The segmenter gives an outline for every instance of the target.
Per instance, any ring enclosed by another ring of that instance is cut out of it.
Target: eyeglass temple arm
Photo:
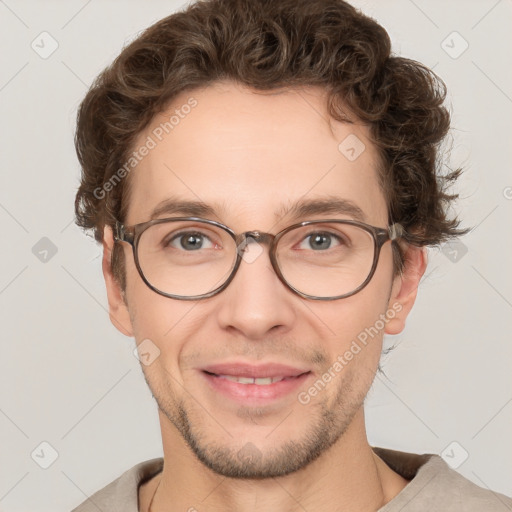
[[[396,240],[400,238],[406,238],[407,234],[405,230],[402,225],[398,223],[391,224],[388,229],[389,237],[389,239],[392,241]]]
[[[424,240],[413,233],[408,232],[400,223],[395,223],[390,225],[388,229],[388,236],[391,241],[397,241],[399,238],[412,245],[419,246],[425,245],[421,242]]]
[[[134,239],[134,233],[130,231],[126,230],[124,225],[118,221],[116,221],[113,237],[115,242],[126,242],[133,245]]]

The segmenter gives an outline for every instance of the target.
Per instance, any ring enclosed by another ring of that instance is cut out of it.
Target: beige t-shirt
[[[374,452],[392,469],[410,481],[400,493],[377,512],[512,512],[512,498],[477,486],[454,470],[438,455],[427,454],[421,455],[374,447]],[[163,467],[163,458],[155,458],[137,464],[108,485],[97,492],[71,512],[139,512],[138,503],[138,490],[140,485],[160,472]]]

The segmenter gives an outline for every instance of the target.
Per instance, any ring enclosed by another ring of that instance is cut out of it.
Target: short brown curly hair
[[[445,174],[441,172],[440,145],[449,131],[450,115],[444,104],[446,89],[444,83],[430,70],[418,62],[393,55],[389,36],[381,25],[342,0],[199,0],[185,9],[155,23],[124,49],[111,65],[102,72],[93,83],[78,110],[75,146],[82,169],[81,182],[75,200],[76,224],[87,230],[93,229],[96,241],[102,241],[104,225],[113,226],[116,219],[123,221],[127,212],[129,179],[121,180],[116,187],[104,187],[127,160],[137,136],[168,103],[180,93],[221,80],[231,80],[260,91],[299,86],[321,86],[327,93],[328,112],[334,119],[349,122],[357,120],[367,124],[380,154],[380,182],[387,201],[390,222],[399,222],[410,235],[410,241],[418,245],[435,245],[463,233],[456,218],[448,218],[447,207],[456,196],[447,192],[448,185],[458,177],[460,170]],[[116,243],[112,264],[114,274],[124,291],[125,283],[122,252]],[[401,266],[400,252],[395,261]]]

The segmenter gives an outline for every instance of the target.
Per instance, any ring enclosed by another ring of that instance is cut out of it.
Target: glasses
[[[224,290],[234,277],[243,259],[249,264],[263,252],[261,244],[269,245],[269,253],[271,264],[280,281],[293,292],[304,298],[316,300],[334,300],[348,297],[362,290],[371,280],[375,272],[382,246],[403,236],[403,228],[398,224],[394,224],[385,229],[368,225],[358,221],[338,219],[306,221],[292,225],[275,234],[252,231],[237,234],[228,227],[216,221],[193,217],[181,217],[153,220],[127,227],[117,221],[115,227],[114,241],[125,242],[132,246],[136,266],[141,277],[148,287],[166,297],[183,300],[196,300],[210,297]],[[247,250],[252,243],[258,244],[252,252]]]

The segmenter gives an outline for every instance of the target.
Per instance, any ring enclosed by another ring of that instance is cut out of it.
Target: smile
[[[268,374],[265,376],[258,375],[258,371],[250,372],[254,375],[233,375],[229,373],[217,373],[202,369],[201,373],[212,391],[224,397],[244,405],[264,405],[291,396],[295,396],[298,388],[304,385],[306,381],[313,376],[312,371],[298,372],[294,375],[280,375],[276,373],[268,375],[269,372],[261,372]],[[234,369],[233,373],[241,373]]]
[[[219,375],[210,373],[216,377],[225,379],[242,384],[255,384],[261,386],[269,385],[286,379],[297,378],[295,377],[287,377],[283,376],[269,377],[257,377],[253,378],[249,377],[228,375]]]

